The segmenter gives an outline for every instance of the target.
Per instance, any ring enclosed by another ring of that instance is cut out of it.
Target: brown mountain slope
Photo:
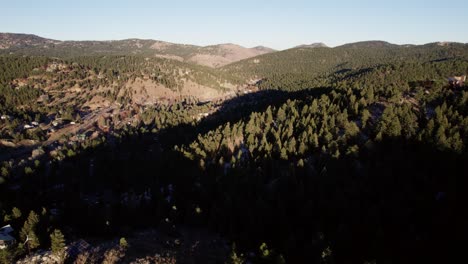
[[[238,45],[232,44],[221,44],[217,45],[204,47],[196,54],[191,57],[187,60],[195,63],[211,67],[219,67],[238,61],[249,58],[268,53],[272,52],[273,50],[266,48],[261,47],[250,48],[246,48]]]
[[[24,34],[6,33],[0,33],[0,49],[19,48],[24,48],[30,46],[35,46],[46,45],[60,42],[58,41],[57,41],[40,37],[35,35]]]

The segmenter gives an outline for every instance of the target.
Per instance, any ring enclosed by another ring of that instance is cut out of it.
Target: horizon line
[[[392,45],[403,46],[421,46],[431,44],[445,43],[458,44],[468,44],[467,42],[452,41],[448,40],[440,41],[442,40],[437,41],[421,43],[401,43],[393,42],[381,39],[376,39],[358,40],[347,42],[337,45],[333,46],[329,45],[322,41],[307,43],[298,44],[288,48],[280,49],[270,47],[262,44],[251,47],[231,42],[223,42],[205,45],[196,44],[190,43],[174,42],[169,40],[164,40],[152,38],[147,38],[131,37],[119,39],[62,39],[50,37],[40,34],[31,33],[5,32],[0,32],[0,34],[6,34],[27,35],[39,37],[45,39],[64,42],[77,42],[81,41],[86,42],[98,41],[107,42],[117,41],[132,40],[145,40],[165,42],[171,44],[191,46],[205,47],[221,45],[236,45],[245,48],[251,49],[261,47],[272,49],[276,51],[282,51],[296,48],[300,48],[300,46],[304,46],[318,44],[322,44],[326,46],[322,48],[335,48],[340,47],[345,45],[361,43],[368,42],[384,42]]]

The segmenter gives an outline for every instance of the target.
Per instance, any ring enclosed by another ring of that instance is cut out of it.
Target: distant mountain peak
[[[377,40],[372,40],[370,41],[364,41],[352,43],[345,44],[339,47],[359,48],[373,48],[390,47],[394,47],[399,46],[385,41]]]
[[[319,42],[317,43],[308,44],[304,44],[294,47],[297,48],[315,48],[328,47],[327,45],[321,42]]]
[[[255,46],[257,47],[253,47],[252,49],[260,51],[263,51],[268,53],[270,52],[274,52],[277,50],[268,47],[262,46]]]

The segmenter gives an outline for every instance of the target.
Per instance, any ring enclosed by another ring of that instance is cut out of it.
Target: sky
[[[465,0],[386,0],[354,0],[350,1],[328,0],[317,1],[311,0],[249,0],[216,1],[210,0],[194,0],[190,1],[174,0],[161,1],[157,0],[74,0],[0,0],[0,32],[26,33],[59,40],[113,40],[131,38],[154,39],[178,43],[205,45],[225,43],[233,43],[249,47],[261,45],[277,49],[286,49],[302,44],[322,42],[330,46],[335,46],[347,43],[368,40],[382,40],[398,44],[421,44],[440,41],[468,42],[468,5]]]

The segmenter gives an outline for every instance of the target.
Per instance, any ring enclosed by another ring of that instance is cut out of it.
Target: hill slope
[[[450,43],[443,45],[437,43],[415,46],[401,46],[379,41],[370,41],[347,44],[339,47],[331,48],[295,48],[287,50],[263,55],[233,63],[220,69],[226,73],[245,79],[263,80],[263,88],[275,88],[289,90],[294,90],[329,85],[331,81],[335,79],[334,75],[375,68],[382,65],[392,65],[404,63],[423,63],[450,60],[468,60],[468,44]],[[462,74],[463,72],[457,73],[452,74]]]

